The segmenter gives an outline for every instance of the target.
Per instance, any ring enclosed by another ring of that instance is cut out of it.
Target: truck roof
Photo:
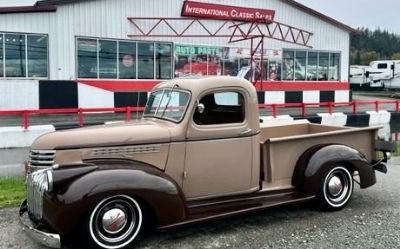
[[[235,87],[239,87],[243,88],[253,97],[257,98],[256,94],[256,90],[252,83],[245,79],[236,77],[226,76],[211,76],[209,77],[191,77],[175,79],[170,80],[160,83],[153,88],[154,90],[158,88],[171,88],[177,85],[181,88],[191,91],[193,95],[197,95],[203,92],[213,88]]]

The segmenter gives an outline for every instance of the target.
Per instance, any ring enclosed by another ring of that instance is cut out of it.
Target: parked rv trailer
[[[400,60],[380,60],[378,61],[372,61],[369,66],[360,66],[354,65],[350,67],[350,82],[353,86],[366,87],[382,87],[388,89],[400,89]]]
[[[353,65],[351,65],[350,68],[350,82],[352,85],[356,85],[360,87],[367,85],[370,83],[370,79],[366,77],[366,73],[368,70],[369,66]]]

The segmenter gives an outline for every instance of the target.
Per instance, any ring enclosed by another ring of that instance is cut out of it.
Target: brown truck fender
[[[53,192],[48,194],[44,200],[43,206],[44,210],[45,220],[56,232],[67,235],[78,225],[79,221],[83,221],[91,210],[101,201],[106,198],[117,195],[128,195],[135,198],[144,205],[150,208],[150,212],[155,215],[156,226],[163,226],[178,222],[184,219],[186,213],[184,196],[179,186],[175,183],[173,179],[160,170],[150,165],[140,162],[128,160],[110,159],[103,159],[86,161],[84,167],[92,167],[92,171],[82,169],[75,171],[81,175],[75,177],[71,176],[71,170],[67,167],[61,167],[53,171],[54,178],[64,182],[64,187],[55,182]],[[73,180],[68,184],[66,179],[63,175]]]
[[[312,147],[305,151],[299,159],[296,164],[292,180],[292,185],[308,194],[314,195],[318,193],[320,187],[321,177],[329,167],[334,164],[341,164],[348,167],[351,171],[358,171],[360,179],[360,188],[366,188],[375,184],[376,180],[375,172],[373,167],[362,153],[355,149],[345,145],[339,144],[320,144]]]

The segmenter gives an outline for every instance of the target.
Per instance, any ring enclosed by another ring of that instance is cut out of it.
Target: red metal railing
[[[300,108],[300,113],[302,117],[306,116],[306,112],[308,107],[326,107],[329,114],[331,114],[334,112],[334,108],[337,107],[352,106],[352,113],[356,113],[359,106],[372,105],[374,111],[378,112],[382,105],[392,105],[395,107],[391,110],[398,112],[400,111],[400,101],[389,100],[387,101],[363,101],[341,102],[331,102],[309,103],[298,103],[276,104],[259,104],[260,109],[271,109],[273,117],[277,117],[279,108]]]
[[[144,111],[144,107],[135,107],[127,106],[129,107],[107,108],[77,108],[55,109],[27,110],[0,110],[0,116],[22,116],[22,127],[27,130],[30,125],[30,117],[40,115],[70,114],[76,114],[78,117],[78,122],[81,127],[84,125],[84,115],[88,113],[103,113],[108,112],[121,113],[125,113],[125,121],[132,121],[132,113]],[[277,117],[281,108],[300,108],[300,113],[304,118],[307,114],[307,108],[325,108],[328,113],[332,114],[336,107],[351,107],[352,113],[356,113],[360,106],[372,106],[374,111],[379,111],[382,105],[389,105],[395,108],[390,109],[386,108],[384,109],[400,112],[400,100],[394,101],[389,100],[387,101],[363,101],[341,102],[304,103],[271,104],[260,104],[259,109],[270,109],[273,117]]]
[[[28,129],[29,125],[29,120],[30,116],[36,115],[53,114],[78,114],[78,120],[79,126],[83,127],[84,121],[84,113],[95,113],[116,112],[125,113],[125,121],[132,121],[132,112],[142,112],[144,109],[144,107],[133,107],[127,106],[129,107],[111,108],[75,108],[53,109],[27,110],[6,110],[0,111],[0,116],[9,116],[14,115],[22,117],[22,125],[24,129]]]

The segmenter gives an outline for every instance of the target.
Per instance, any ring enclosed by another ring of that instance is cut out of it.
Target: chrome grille
[[[42,183],[47,180],[46,178],[46,174],[42,174],[43,170],[42,170],[27,175],[27,205],[29,214],[35,218],[35,219],[39,220],[42,218],[43,196],[45,189],[42,188]]]
[[[32,172],[39,169],[42,169],[50,167],[54,165],[55,153],[57,152],[54,150],[31,150],[29,156],[29,162],[28,160],[29,166],[29,172]]]

